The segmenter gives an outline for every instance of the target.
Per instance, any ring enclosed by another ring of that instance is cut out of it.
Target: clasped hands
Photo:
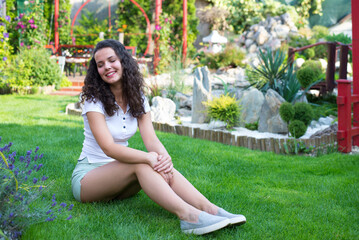
[[[171,157],[167,154],[168,153],[162,155],[158,154],[155,152],[148,152],[153,155],[154,155],[156,160],[151,163],[151,165],[155,171],[159,173],[165,180],[169,185],[171,184],[173,177],[173,165]]]

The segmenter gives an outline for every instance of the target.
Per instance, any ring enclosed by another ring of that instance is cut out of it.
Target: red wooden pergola
[[[184,63],[187,53],[187,0],[183,0],[183,34],[182,38],[183,42],[182,51],[182,59]],[[58,27],[59,5],[59,0],[55,0],[54,26],[55,30],[54,32],[55,38],[55,47],[56,53],[59,49],[59,38]],[[139,4],[134,0],[130,0],[133,4],[137,6],[143,14],[146,20],[147,26],[148,36],[147,47],[144,54],[145,55],[148,53],[151,42],[152,36],[150,22],[145,12]],[[159,62],[159,34],[156,34],[155,39],[154,63],[154,68],[155,70]],[[156,0],[155,15],[155,26],[159,25],[159,18],[162,11],[162,0]],[[88,0],[84,3],[83,3],[76,13],[72,21],[71,28],[71,37],[73,40],[73,27],[75,23],[77,16],[82,9],[86,4],[90,2],[90,0]],[[111,5],[109,0],[109,18],[111,18],[111,13],[110,9]],[[109,28],[111,28],[111,20],[109,20]]]

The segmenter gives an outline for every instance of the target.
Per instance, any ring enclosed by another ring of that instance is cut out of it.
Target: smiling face
[[[118,57],[113,49],[109,47],[105,48],[103,48],[99,50],[95,53],[94,57],[97,67],[98,72],[102,79],[107,83],[111,85],[117,84],[121,84],[121,80],[123,71],[121,63],[119,57]]]

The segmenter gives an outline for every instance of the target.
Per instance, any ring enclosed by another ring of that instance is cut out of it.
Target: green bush
[[[313,34],[313,36],[314,38],[319,40],[320,39],[326,39],[324,38],[330,34],[328,33],[330,33],[328,28],[324,26],[318,25],[317,25],[312,28]]]
[[[281,118],[286,122],[288,123],[293,119],[295,112],[292,104],[288,102],[283,102],[285,103],[282,103],[279,109],[279,113]]]
[[[237,100],[233,97],[229,96],[229,94],[225,95],[222,95],[218,98],[215,97],[214,99],[203,103],[207,106],[207,111],[210,118],[217,120],[222,121],[226,123],[226,128],[229,129],[233,128],[236,124],[238,124],[241,111]]]
[[[314,117],[314,115],[312,107],[307,103],[301,102],[299,102],[294,105],[294,112],[295,110],[294,119],[297,120],[302,121],[307,127],[313,119]]]
[[[12,92],[25,93],[29,92],[29,88],[33,87],[45,86],[54,85],[58,88],[60,86],[62,79],[62,74],[60,69],[57,64],[55,59],[50,59],[49,53],[43,48],[32,48],[30,49],[24,48],[20,50],[19,54],[12,56],[7,67],[4,72],[5,77],[0,80],[0,87],[5,88],[10,88]]]
[[[202,52],[197,55],[197,59],[199,60],[200,66],[206,66],[211,69],[218,69],[224,67],[235,67],[239,66],[243,67],[245,65],[241,62],[243,61],[245,57],[245,53],[239,48],[233,45],[229,44],[225,48],[222,52],[216,53],[206,53]]]
[[[297,72],[297,77],[300,83],[303,88],[306,88],[311,84],[320,79],[320,78],[323,73],[322,69],[321,64],[319,61],[309,60],[307,60]]]
[[[292,137],[293,136],[295,138],[299,138],[304,135],[307,129],[307,127],[302,121],[298,120],[294,120],[292,121],[291,121],[288,127],[288,129]]]

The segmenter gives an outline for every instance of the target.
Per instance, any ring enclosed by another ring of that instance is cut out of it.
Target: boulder
[[[175,113],[176,109],[176,105],[171,99],[160,97],[161,96],[157,96],[152,99],[151,113],[151,117],[153,122],[168,123],[170,123],[174,118]]]
[[[241,113],[241,120],[245,123],[254,123],[258,121],[262,106],[264,101],[264,97],[262,92],[261,92],[257,89],[252,87],[247,90],[241,92],[239,102],[240,100],[239,104],[242,108]]]
[[[281,104],[286,101],[277,93],[277,92],[271,89],[269,89],[265,95],[259,118],[258,131],[261,132],[268,132],[273,133],[286,134],[288,131],[287,125],[281,118],[279,114],[279,108]]]
[[[209,71],[207,67],[207,66],[203,67],[197,68],[195,69],[193,89],[192,114],[192,123],[205,123],[207,119],[207,109],[203,102],[206,102],[211,99],[211,80]]]

